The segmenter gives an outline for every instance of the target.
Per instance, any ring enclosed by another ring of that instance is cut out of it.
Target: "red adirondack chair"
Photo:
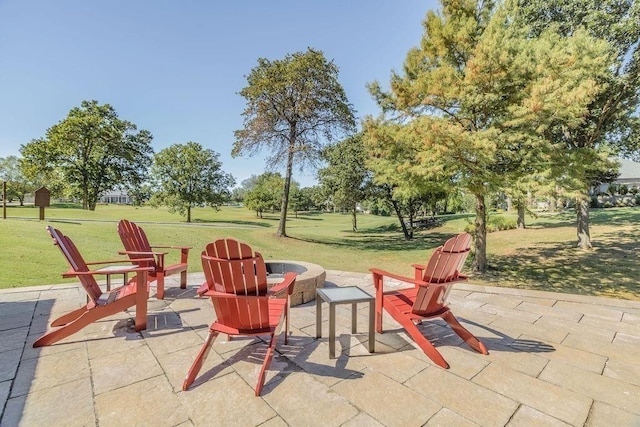
[[[205,341],[183,383],[183,390],[187,390],[198,374],[216,337],[221,333],[231,336],[251,336],[270,335],[270,340],[255,389],[255,395],[259,396],[264,385],[265,375],[270,364],[283,321],[285,326],[285,345],[288,341],[289,325],[289,298],[295,286],[296,273],[286,273],[282,281],[267,291],[266,268],[262,256],[247,245],[232,239],[222,239],[208,244],[202,255],[202,262],[207,288],[202,294],[211,298],[217,319],[211,324]]]
[[[434,346],[421,332],[416,325],[424,319],[440,317],[446,321],[454,331],[460,337],[473,349],[483,354],[488,354],[486,346],[460,324],[446,304],[448,293],[454,284],[462,281],[466,281],[467,277],[459,273],[471,248],[471,236],[467,233],[462,233],[446,241],[444,245],[436,249],[426,265],[413,264],[415,278],[410,278],[391,273],[375,268],[370,269],[376,290],[376,331],[382,334],[382,312],[383,308],[401,325],[430,359],[438,365],[444,368],[449,368],[448,364]],[[384,292],[383,281],[384,277],[392,278],[400,281],[415,284],[412,288]]]
[[[156,295],[157,299],[164,299],[164,278],[169,275],[180,273],[180,288],[186,289],[187,280],[188,254],[190,247],[186,246],[166,246],[150,245],[149,241],[143,229],[134,223],[124,219],[118,223],[118,233],[125,248],[120,254],[127,254],[134,264],[153,267],[153,270],[146,276],[149,282],[156,281],[157,293]],[[181,251],[179,264],[165,265],[165,256],[169,252],[163,252],[155,251],[155,249],[176,249]],[[151,261],[140,261],[141,258],[151,259]]]
[[[86,262],[71,239],[55,228],[48,226],[47,230],[66,259],[70,266],[70,270],[62,274],[65,277],[77,277],[87,293],[88,301],[85,306],[62,316],[52,322],[51,326],[57,328],[46,333],[34,342],[33,347],[39,347],[52,344],[77,332],[86,326],[100,319],[125,310],[130,307],[135,306],[136,313],[135,320],[135,331],[146,329],[147,302],[148,294],[146,279],[146,274],[152,270],[150,267],[144,267],[124,265],[119,268],[112,266],[102,271],[89,269],[90,265],[124,264],[128,260],[121,260]],[[124,274],[127,273],[136,273],[137,281],[130,281],[121,287],[103,293],[95,279],[95,275]]]

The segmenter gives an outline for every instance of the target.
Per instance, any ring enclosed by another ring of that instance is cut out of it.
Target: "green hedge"
[[[509,218],[502,216],[489,216],[487,219],[487,231],[488,233],[505,230],[513,229],[517,228],[517,224],[515,219]],[[465,231],[475,236],[475,223],[470,223],[465,227]]]

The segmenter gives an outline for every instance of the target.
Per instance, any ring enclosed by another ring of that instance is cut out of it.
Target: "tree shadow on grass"
[[[621,226],[637,225],[640,221],[640,209],[634,208],[612,208],[608,209],[590,209],[590,225],[609,225],[613,224]],[[531,223],[527,228],[548,228],[571,227],[575,227],[576,221],[576,213],[572,210],[566,210],[558,213],[540,215],[536,220]]]
[[[347,248],[351,250],[376,251],[396,251],[419,250],[426,250],[433,249],[443,244],[448,238],[452,237],[452,233],[433,232],[426,234],[420,234],[410,240],[405,240],[402,234],[397,235],[385,234],[387,235],[373,234],[353,234],[347,238],[289,237],[292,239],[304,242],[327,246],[327,248]]]
[[[640,292],[640,285],[637,280],[640,275],[640,260],[637,235],[632,232],[616,231],[603,234],[594,242],[594,250],[581,250],[575,247],[575,242],[537,243],[530,247],[520,249],[515,254],[505,255],[491,255],[490,265],[485,274],[472,274],[471,281],[476,278],[489,285],[588,295],[606,296],[629,299],[637,299]]]
[[[268,228],[272,226],[271,224],[264,222],[255,221],[235,220],[211,220],[197,219],[193,219],[192,222],[194,224],[206,224],[214,226],[217,225],[232,225],[236,226],[257,227],[261,227]],[[268,217],[267,219],[263,219],[263,221],[269,220]]]

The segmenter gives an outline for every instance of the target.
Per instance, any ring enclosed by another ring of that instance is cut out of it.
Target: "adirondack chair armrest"
[[[419,280],[423,277],[424,272],[427,268],[427,265],[421,264],[411,264],[411,265],[414,269],[414,279]]]
[[[374,284],[376,288],[380,287],[381,291],[383,282],[382,277],[388,277],[399,281],[413,284],[417,286],[423,285],[424,286],[428,285],[428,283],[417,279],[399,275],[383,270],[375,268],[368,269],[373,274]]]
[[[288,295],[292,294],[294,288],[297,275],[296,273],[290,272],[284,275],[283,281],[277,284],[272,287],[267,291],[267,296],[271,296],[275,295],[288,288]]]
[[[187,263],[189,250],[193,248],[190,246],[186,246],[170,245],[164,246],[152,245],[151,248],[168,249],[176,249],[181,251],[181,263]]]
[[[167,245],[152,245],[151,248],[170,249],[190,250],[191,249],[194,247],[190,246],[185,246]]]
[[[89,265],[94,265],[113,264],[117,264],[128,263],[132,261],[129,259],[119,259],[117,260],[113,259],[115,260],[97,261],[88,262],[84,263],[88,266]],[[136,261],[154,261],[154,259],[152,258],[139,258],[141,259],[136,259]]]
[[[427,267],[427,265],[421,264],[411,264],[412,267],[417,270],[424,271]]]
[[[164,258],[167,252],[157,252],[153,251],[149,252],[143,251],[128,251],[120,251],[119,254],[128,255],[148,255],[152,257],[155,255],[156,259],[150,259],[150,261],[155,261],[157,265],[160,270],[164,269]],[[136,262],[139,259],[135,259]]]
[[[150,255],[152,256],[163,255],[163,256],[167,254],[167,252],[145,251],[130,251],[124,250],[126,251],[120,251],[117,253],[124,255]]]
[[[76,271],[70,270],[66,272],[62,273],[62,277],[67,278],[79,276],[105,275],[114,274],[134,273],[145,271],[150,272],[154,270],[153,267],[139,267],[135,266],[127,267],[122,266],[124,267],[120,269],[113,269],[102,271],[98,270],[80,271]]]

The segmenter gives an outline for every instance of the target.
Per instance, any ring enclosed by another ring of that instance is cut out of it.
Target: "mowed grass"
[[[127,218],[142,225],[152,244],[165,245],[172,244],[193,246],[190,256],[190,271],[201,271],[199,256],[206,243],[219,238],[232,237],[248,243],[267,259],[290,259],[317,263],[328,269],[366,273],[370,267],[378,267],[401,274],[412,276],[411,264],[425,262],[433,250],[451,236],[464,230],[472,215],[444,216],[442,226],[418,232],[413,240],[405,241],[395,218],[364,215],[358,217],[358,232],[351,232],[350,215],[325,213],[290,215],[287,224],[288,238],[275,238],[279,215],[275,213],[260,218],[244,207],[224,207],[221,211],[205,208],[193,210],[191,225],[180,216],[161,209],[112,205],[100,206],[94,212],[81,210],[76,206],[57,205],[46,209],[46,221],[38,221],[38,209],[31,207],[8,207],[7,219],[0,221],[0,288],[61,283],[69,283],[60,274],[69,267],[45,231],[45,225],[52,225],[71,237],[87,260],[104,260],[118,258],[117,252],[122,249],[116,230],[117,220]],[[640,254],[640,208],[623,208],[619,209],[596,210],[591,213],[591,235],[595,249],[588,251],[576,249],[575,215],[571,213],[549,214],[527,219],[528,229],[489,233],[487,247],[489,267],[487,273],[472,275],[470,283],[593,295],[600,295],[639,300]],[[175,262],[178,256],[176,251],[169,253],[169,262]]]

